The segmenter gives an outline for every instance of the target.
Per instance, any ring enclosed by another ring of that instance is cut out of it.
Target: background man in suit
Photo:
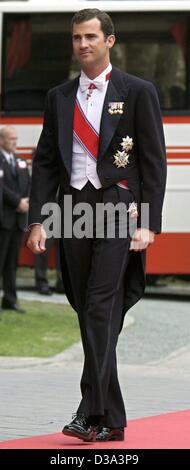
[[[52,291],[48,279],[48,262],[49,254],[53,242],[53,238],[49,238],[46,242],[46,251],[39,254],[35,256],[35,262],[34,267],[35,271],[35,283],[36,289],[39,294],[46,295],[51,295]],[[56,293],[64,293],[64,288],[62,278],[62,274],[60,264],[59,244],[56,239],[56,278],[55,289],[54,287]],[[36,149],[34,147],[32,154],[33,159],[35,154]]]
[[[16,271],[22,234],[26,223],[26,217],[29,205],[28,200],[30,178],[26,162],[15,154],[17,142],[17,134],[15,128],[7,126],[0,129],[0,167],[3,172],[3,185],[2,189],[3,195],[3,218],[0,224],[0,275],[3,279],[3,287],[4,295],[2,301],[2,308],[14,310],[21,313],[25,312],[17,305],[16,284]]]
[[[3,170],[0,165],[0,224],[2,223],[3,217],[3,173],[4,175]]]
[[[3,174],[4,176],[3,170],[0,165],[0,225],[2,224],[3,218]],[[2,311],[0,307],[0,312]]]
[[[46,240],[46,251],[39,254],[35,256],[35,281],[36,289],[39,294],[46,295],[51,295],[53,292],[49,284],[48,277],[48,257],[51,246],[54,240],[50,238]],[[63,294],[65,292],[63,284],[60,263],[59,244],[56,239],[56,267],[55,265],[56,273],[56,279],[55,286],[53,289],[57,293]]]
[[[138,203],[145,202],[149,204],[149,226],[142,226],[139,214],[138,227],[131,237],[98,238],[95,234],[95,224],[92,238],[79,238],[75,235],[70,238],[63,235],[61,242],[61,258],[64,284],[68,298],[78,314],[85,358],[81,384],[82,399],[72,422],[63,428],[63,433],[89,441],[94,439],[98,441],[123,440],[126,423],[125,409],[117,376],[116,347],[119,333],[122,327],[125,312],[141,298],[145,286],[144,273],[145,250],[154,240],[154,234],[161,231],[161,213],[165,187],[166,171],[164,138],[159,105],[154,86],[150,83],[120,71],[110,64],[109,53],[115,42],[114,29],[111,19],[107,14],[97,9],[85,9],[75,14],[72,23],[72,34],[74,54],[81,66],[81,75],[70,82],[57,87],[50,91],[47,98],[43,129],[34,160],[30,213],[29,220],[31,233],[28,240],[28,246],[35,254],[44,251],[46,235],[42,225],[41,206],[47,202],[54,201],[58,186],[60,186],[59,203],[63,212],[65,194],[71,194],[74,208],[76,203],[87,202],[94,210],[97,203],[114,203],[123,202],[127,209],[134,200]],[[118,222],[116,217],[115,222],[116,230]]]

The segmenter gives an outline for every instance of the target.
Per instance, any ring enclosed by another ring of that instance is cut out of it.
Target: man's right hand
[[[16,211],[22,213],[27,213],[29,209],[29,198],[27,197],[23,198],[21,198],[18,206],[17,207]]]
[[[46,251],[45,244],[46,238],[46,233],[42,225],[40,224],[36,224],[31,226],[31,232],[28,239],[26,244],[29,249],[35,254],[38,254]]]

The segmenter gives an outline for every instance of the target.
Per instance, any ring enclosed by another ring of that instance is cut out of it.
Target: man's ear
[[[108,46],[110,49],[114,46],[116,39],[115,35],[112,35],[108,36],[106,41]]]

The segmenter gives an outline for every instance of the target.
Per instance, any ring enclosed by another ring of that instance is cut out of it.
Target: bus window
[[[20,114],[24,115],[41,114],[43,110],[45,97],[48,89],[76,76],[80,68],[72,56],[72,45],[70,31],[70,23],[72,14],[64,13],[55,14],[41,13],[33,13],[31,14],[5,14],[3,25],[3,63],[2,86],[2,102],[4,114]],[[188,18],[186,13],[177,12],[131,13],[116,12],[110,13],[116,26],[116,33],[117,41],[112,51],[111,59],[113,64],[128,72],[152,81],[156,85],[162,109],[167,111],[188,109],[188,91],[189,81],[187,75],[187,42]]]
[[[3,57],[3,70],[4,70],[2,87],[3,95],[3,107],[5,112],[16,112],[24,114],[34,112],[42,112],[47,91],[51,88],[63,82],[69,78],[70,68],[70,64],[72,56],[72,46],[70,34],[70,18],[66,15],[61,16],[60,22],[60,15],[31,14],[33,15],[5,15],[3,35],[4,40]]]
[[[187,23],[186,14],[172,13],[147,13],[142,15],[126,14],[125,20],[120,14],[115,15],[116,32],[117,42],[113,51],[113,61],[124,70],[125,70],[144,79],[150,80],[156,85],[162,109],[165,110],[184,109],[188,108],[187,97],[187,68],[186,64],[187,48]]]

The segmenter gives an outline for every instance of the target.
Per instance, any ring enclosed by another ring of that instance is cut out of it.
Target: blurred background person
[[[50,238],[51,239],[47,239],[46,246],[46,251],[35,256],[35,281],[36,289],[40,294],[45,295],[51,295],[52,291],[49,285],[48,274],[47,270],[48,268],[48,262],[49,254],[52,243],[54,239]],[[62,280],[61,270],[60,266],[59,245],[57,240],[55,240],[56,246],[56,283],[54,289],[56,293],[64,293],[64,288]]]
[[[0,224],[2,223],[3,217],[3,170],[0,166]]]
[[[56,245],[56,258],[55,263],[56,275],[55,292],[60,293],[64,293],[64,286],[63,286],[61,270],[60,263],[59,249],[59,245],[58,241],[52,238],[48,238],[46,242],[46,251],[39,254],[35,256],[35,261],[34,265],[35,271],[35,283],[36,289],[39,294],[46,295],[51,295],[52,291],[49,284],[48,275],[48,263],[50,251],[53,241]],[[36,148],[33,148],[32,155],[32,160],[35,154]]]
[[[0,225],[2,224],[3,216],[3,171],[1,167],[0,168]],[[0,290],[1,288],[1,278],[0,280]],[[0,311],[1,313],[1,309],[0,307]]]
[[[29,203],[28,194],[29,196],[30,179],[29,172],[26,161],[15,154],[18,139],[16,129],[10,126],[6,126],[0,129],[0,167],[3,172],[2,194],[3,212],[3,217],[0,223],[0,277],[2,276],[3,282],[2,289],[3,287],[2,309],[10,309],[22,313],[26,313],[17,305],[16,280],[16,270],[23,231],[26,225]]]

